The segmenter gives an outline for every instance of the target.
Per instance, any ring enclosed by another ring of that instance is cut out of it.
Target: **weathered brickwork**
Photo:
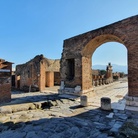
[[[5,84],[0,84],[0,103],[10,102],[11,100],[11,83],[3,83]]]
[[[53,60],[45,58],[43,55],[38,55],[31,60],[24,64],[18,65],[16,67],[16,88],[19,88],[24,90],[24,88],[28,87],[28,91],[27,89],[28,92],[30,87],[31,90],[29,91],[35,91],[34,88],[35,86],[36,88],[36,89],[41,91],[45,89],[46,85],[48,87],[54,86],[54,72],[59,72],[60,64],[59,65],[60,60]],[[60,79],[58,83],[59,85],[60,81]],[[33,90],[31,88],[32,86]]]
[[[92,81],[91,68],[91,64],[92,64],[91,60],[92,56],[96,49],[104,43],[109,42],[118,42],[122,44],[127,48],[128,54],[128,90],[129,88],[128,95],[131,96],[138,96],[138,15],[137,15],[112,24],[83,34],[64,40],[63,50],[62,55],[61,62],[61,68],[60,70],[61,74],[61,78],[65,83],[65,87],[71,87],[73,88],[77,86],[77,85],[81,86],[82,90],[82,94],[92,87]],[[74,76],[70,81],[67,76],[69,68],[73,69],[74,72]],[[74,64],[74,69],[72,66],[70,67],[66,64],[69,59],[74,59],[75,63]]]
[[[11,80],[12,66],[13,63],[3,60],[5,59],[0,59],[0,103],[3,103],[11,101]]]
[[[46,72],[46,85],[47,87],[51,87],[54,86],[54,80],[53,82],[54,78],[54,72]]]

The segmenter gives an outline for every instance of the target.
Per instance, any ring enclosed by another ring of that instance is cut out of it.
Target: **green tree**
[[[106,73],[106,70],[100,70],[100,74],[103,75],[107,74]]]

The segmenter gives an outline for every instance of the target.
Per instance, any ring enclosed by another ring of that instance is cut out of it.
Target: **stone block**
[[[138,97],[133,97],[135,96],[131,97],[133,96],[127,96],[125,97],[126,101],[126,105],[131,106],[138,106]]]
[[[138,97],[133,97],[133,100],[136,102],[138,102]]]
[[[83,106],[88,106],[88,97],[86,95],[82,95],[80,98],[81,104]]]
[[[77,93],[75,92],[80,92],[81,90],[81,86],[76,86],[75,89],[76,90],[73,92]]]
[[[114,113],[110,113],[110,114],[105,117],[109,118],[113,118]]]
[[[106,110],[111,110],[111,99],[107,97],[102,97],[101,100],[101,109]]]
[[[132,101],[133,99],[133,97],[131,96],[125,96],[125,99],[128,101]]]
[[[64,83],[64,81],[61,81],[60,88],[60,90],[63,90],[65,86]]]

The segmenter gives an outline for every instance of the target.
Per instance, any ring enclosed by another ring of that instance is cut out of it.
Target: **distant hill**
[[[128,71],[127,70],[127,66],[122,65],[112,64],[113,70],[113,72],[124,72],[126,75]],[[96,69],[103,70],[101,69],[106,70],[107,65],[94,65],[93,64],[92,69]]]

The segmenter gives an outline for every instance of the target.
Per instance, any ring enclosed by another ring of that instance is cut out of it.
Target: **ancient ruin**
[[[105,74],[101,74],[100,70],[92,70],[92,86],[96,86],[112,83],[113,81],[113,76],[111,63],[109,63],[106,69]]]
[[[60,83],[60,72],[59,74],[60,63],[59,65],[60,60],[53,60],[45,58],[43,55],[38,55],[31,60],[24,64],[18,65],[16,67],[16,78],[15,76],[16,84],[16,88],[18,88],[28,92],[31,91],[41,91],[45,89],[45,87],[50,87],[55,85],[59,85]]]
[[[91,59],[93,54],[98,47],[104,43],[109,42],[117,42],[122,44],[127,48],[128,54],[128,89],[127,104],[130,105],[138,105],[138,76],[138,47],[138,15],[131,17],[115,23],[106,26],[95,30],[90,31],[68,39],[64,40],[63,51],[61,61],[61,68],[60,70],[61,74],[61,78],[64,83],[64,89],[60,90],[59,89],[59,93],[72,93],[78,95],[82,95],[90,93],[92,93],[93,88],[92,83],[92,75],[91,73],[92,61]],[[76,92],[75,90],[74,90],[78,85],[80,89],[81,90]]]
[[[2,103],[9,102],[11,99],[11,80],[12,66],[13,63],[3,60],[5,59],[0,59],[0,103]]]

